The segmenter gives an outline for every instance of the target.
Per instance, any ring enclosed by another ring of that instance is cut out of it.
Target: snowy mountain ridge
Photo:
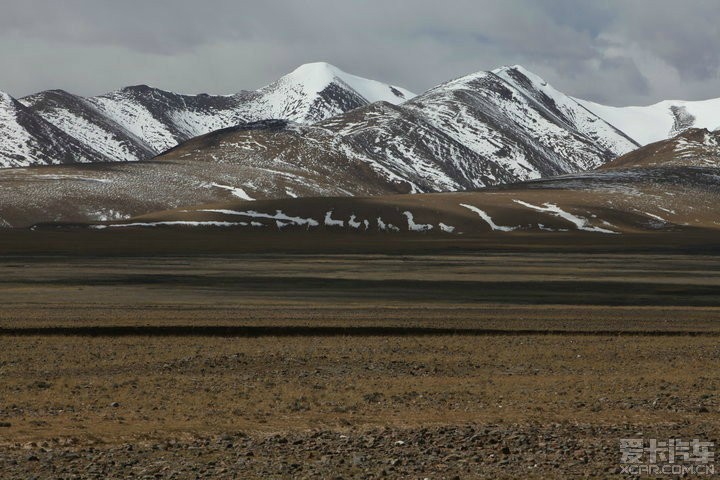
[[[403,88],[349,74],[330,64],[323,62],[317,62],[302,65],[277,81],[258,90],[263,99],[259,103],[260,109],[255,120],[272,118],[285,119],[301,123],[308,123],[322,120],[349,110],[348,106],[342,105],[342,99],[338,99],[334,102],[327,98],[322,102],[318,101],[324,92],[331,93],[333,89],[341,89],[349,98],[343,100],[353,102],[360,106],[380,101],[398,104],[412,98],[416,95]]]
[[[82,163],[101,162],[110,161],[107,157],[96,151],[41,117],[6,93],[0,91],[0,167],[17,166],[30,166],[40,164]]]
[[[550,110],[562,121],[566,122],[570,126],[574,126],[580,132],[591,137],[599,143],[601,147],[621,151],[625,153],[634,147],[636,140],[630,137],[621,129],[617,128],[601,116],[593,113],[575,99],[559,91],[538,76],[519,65],[509,67],[507,66],[492,71],[497,75],[519,88],[524,88],[531,93],[532,97],[538,102],[551,105]],[[598,116],[602,121],[598,122]]]
[[[94,165],[76,165],[71,168],[13,169],[0,170],[0,186],[12,184],[14,188],[0,191],[0,217],[15,227],[47,220],[77,222],[135,216],[155,211],[241,199],[261,200],[300,197],[343,197],[475,190],[485,187],[594,169],[639,146],[598,118],[516,68],[500,72],[480,72],[447,82],[398,105],[384,101],[366,104],[315,123],[272,120],[244,123],[193,138],[146,162],[118,162],[109,167]],[[152,90],[155,103],[174,102],[178,98]],[[306,103],[288,104],[290,110],[306,116]],[[162,120],[169,110],[164,108],[154,112]],[[227,103],[228,96],[214,100]],[[342,96],[349,101],[360,96]],[[314,84],[311,91],[324,87]]]
[[[479,175],[458,183],[447,179],[440,184],[459,189],[461,185],[481,186],[595,168],[608,160],[633,150],[641,144],[663,139],[692,127],[720,128],[720,99],[701,102],[668,101],[647,107],[608,107],[564,95],[538,76],[519,65],[480,72],[443,83],[418,97],[406,89],[349,74],[325,62],[305,64],[274,82],[254,91],[241,91],[233,95],[183,95],[139,84],[87,99],[60,90],[49,90],[16,101],[6,94],[0,99],[4,106],[0,122],[0,168],[58,163],[145,161],[190,139],[216,130],[270,119],[284,119],[301,125],[314,125],[334,117],[344,124],[340,132],[356,131],[352,136],[366,140],[359,127],[371,119],[369,116],[355,126],[344,115],[380,101],[401,110],[381,107],[361,111],[372,116],[373,124],[383,123],[393,135],[379,135],[372,148],[397,158],[425,149],[423,165],[477,162],[473,167],[463,166],[463,175]],[[375,167],[398,161],[368,153],[367,145],[342,146],[343,152],[352,150]],[[433,132],[427,139],[402,138],[409,132],[426,128]],[[402,160],[411,171],[417,159]],[[431,137],[436,144],[422,146]]]
[[[639,143],[645,145],[670,138],[690,128],[703,128],[713,131],[720,128],[720,98],[697,101],[668,100],[647,106],[639,106],[617,107],[603,105],[577,98],[577,102],[593,113],[624,132]]]
[[[18,102],[26,108],[25,116],[35,114],[38,120],[53,126],[83,145],[84,155],[78,155],[76,161],[134,161],[148,159],[189,139],[216,130],[244,123],[274,118],[285,119],[300,123],[312,123],[378,101],[401,103],[413,97],[413,93],[403,88],[349,74],[327,63],[318,62],[304,65],[274,82],[256,91],[242,91],[232,95],[183,95],[144,85],[130,86],[100,96],[85,98],[59,90],[50,90],[22,98]],[[50,159],[23,143],[27,148],[21,152],[14,152],[19,144],[14,137],[18,135],[32,136],[32,132],[26,132],[7,116],[11,109],[7,106],[2,122],[4,135],[0,136],[0,167],[53,164],[73,159]],[[10,106],[9,96],[5,95],[2,103]]]

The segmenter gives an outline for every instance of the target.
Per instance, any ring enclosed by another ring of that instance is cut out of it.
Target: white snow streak
[[[200,212],[219,213],[229,215],[247,216],[253,218],[264,218],[279,221],[285,221],[295,225],[306,225],[309,227],[319,226],[319,222],[312,218],[306,218],[295,216],[290,216],[284,213],[280,210],[276,210],[276,214],[271,214],[259,212],[253,210],[247,211],[239,211],[223,209],[201,209],[203,210],[196,210]]]
[[[441,230],[442,231],[446,233],[453,233],[455,229],[455,227],[453,226],[447,225],[440,221],[439,226]]]
[[[476,213],[490,226],[493,231],[499,231],[508,232],[513,231],[521,227],[518,226],[509,227],[507,226],[500,226],[494,223],[491,217],[483,210],[476,207],[472,205],[464,204],[460,204],[460,206],[464,207]]]
[[[657,215],[647,212],[641,212],[648,216],[664,223],[668,223],[667,220]]]
[[[590,225],[589,221],[586,218],[577,216],[563,210],[555,204],[546,202],[542,206],[538,206],[525,202],[519,200],[513,199],[514,202],[534,210],[545,213],[549,213],[557,217],[562,218],[574,224],[578,230],[600,233],[613,234],[620,234],[617,232]]]
[[[99,229],[123,227],[145,227],[168,226],[191,226],[195,227],[200,226],[226,227],[241,226],[246,226],[249,224],[245,222],[233,222],[211,221],[159,221],[157,222],[138,222],[122,224],[100,225],[92,225],[91,228],[95,229]]]
[[[406,211],[402,214],[406,216],[408,224],[408,231],[422,232],[429,231],[433,229],[433,225],[429,224],[419,224],[414,222],[414,217],[411,211]]]
[[[337,226],[344,227],[344,221],[342,220],[337,220],[332,218],[332,210],[331,210],[327,212],[326,213],[324,220],[324,225],[327,226]]]
[[[387,231],[398,232],[400,231],[400,229],[392,224],[387,224],[383,221],[381,217],[378,217],[377,220],[378,228],[383,231]]]
[[[255,199],[249,196],[245,191],[245,190],[240,187],[236,187],[215,183],[210,184],[214,187],[221,188],[230,191],[233,196],[249,201],[254,201]]]

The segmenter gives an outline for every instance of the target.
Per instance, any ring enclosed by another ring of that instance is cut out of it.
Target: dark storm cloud
[[[47,88],[62,88],[84,94],[98,93],[128,84],[147,83],[176,91],[225,93],[262,86],[304,62],[323,60],[360,75],[396,83],[419,92],[453,77],[506,64],[521,63],[568,93],[614,104],[647,103],[669,97],[695,99],[720,96],[720,52],[716,42],[720,35],[720,3],[715,0],[632,0],[450,0],[443,2],[424,0],[284,0],[266,1],[194,0],[115,1],[93,0],[5,0],[0,10],[0,88],[18,96]]]

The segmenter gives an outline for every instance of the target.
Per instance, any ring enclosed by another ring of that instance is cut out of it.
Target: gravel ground
[[[414,478],[449,479],[472,478],[559,478],[582,477],[598,478],[621,477],[618,439],[650,434],[638,426],[604,426],[556,424],[546,425],[469,425],[406,429],[384,428],[359,431],[352,429],[341,431],[323,430],[259,436],[237,433],[162,442],[144,442],[107,445],[78,445],[72,437],[38,443],[17,444],[0,449],[0,468],[5,479],[86,479],[160,478],[183,479],[210,478]],[[669,425],[660,430],[654,429],[652,434],[664,439],[680,435],[687,426]]]

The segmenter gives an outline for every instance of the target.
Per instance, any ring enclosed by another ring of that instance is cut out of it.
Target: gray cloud
[[[663,60],[677,69],[679,74],[685,79],[698,80],[717,78],[718,67],[720,67],[720,49],[717,44],[720,39],[720,4],[714,0],[699,0],[692,2],[657,2],[649,0],[637,0],[628,3],[626,14],[623,22],[613,29],[622,43],[631,43]]]
[[[716,0],[687,0],[682,3],[666,0],[607,0],[603,2],[578,0],[432,0],[276,0],[268,2],[219,0],[124,0],[5,0],[0,21],[0,89],[19,96],[50,88],[61,88],[83,94],[95,94],[130,84],[146,83],[175,91],[225,93],[261,87],[305,62],[324,60],[357,74],[402,85],[419,92],[454,77],[507,64],[521,63],[569,94],[618,105],[649,103],[668,97],[694,99],[720,96],[719,68],[720,6]]]

